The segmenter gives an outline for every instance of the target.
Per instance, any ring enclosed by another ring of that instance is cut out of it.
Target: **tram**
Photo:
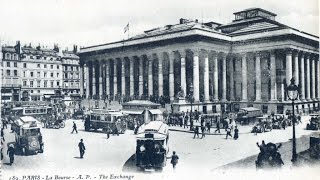
[[[169,136],[168,125],[160,121],[152,121],[142,125],[139,129],[138,133],[136,137],[137,141],[136,148],[136,166],[140,168],[145,171],[162,170],[162,168],[166,166],[167,155],[169,150],[168,142],[169,140]]]
[[[125,132],[127,127],[126,122],[122,121],[121,117],[125,115],[120,111],[109,110],[101,109],[94,109],[85,117],[85,121],[84,125],[85,127],[85,131],[89,131],[92,129],[96,130],[101,129],[105,132],[109,129],[113,132],[115,131],[119,133],[123,133]]]

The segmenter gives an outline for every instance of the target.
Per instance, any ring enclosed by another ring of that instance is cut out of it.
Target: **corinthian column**
[[[130,96],[133,96],[134,94],[134,67],[133,58],[129,58],[130,66],[130,76],[129,74],[130,82]]]
[[[273,49],[270,53],[270,73],[271,89],[271,101],[277,101],[277,94],[276,77],[276,68],[275,53]]]
[[[153,63],[152,56],[151,54],[149,57],[148,55],[148,93],[149,95],[153,95],[153,78],[152,67]]]
[[[96,81],[95,70],[96,66],[94,62],[93,61],[92,70],[92,99],[96,94]]]
[[[80,94],[82,98],[84,94],[84,68],[82,62],[79,67],[80,67]]]
[[[158,75],[159,73],[158,78],[158,84],[159,92],[159,96],[163,96],[163,59],[164,57],[162,51],[159,55],[158,60]]]
[[[84,69],[85,67],[85,71],[86,79],[85,78],[86,86],[86,98],[89,99],[91,93],[90,90],[90,83],[89,85],[90,80],[89,67],[86,63],[85,65]]]
[[[174,52],[170,52],[169,55],[169,63],[170,61],[169,70],[169,91],[170,101],[173,101],[174,99],[174,59],[175,55]]]
[[[292,79],[292,51],[291,49],[287,49],[286,52],[286,82],[287,86],[289,86],[291,82],[290,80]]]
[[[141,55],[139,63],[139,94],[140,96],[143,95],[143,58]]]
[[[304,100],[305,98],[305,71],[304,60],[305,62],[304,58],[304,54],[302,51],[300,58],[301,74],[301,80],[300,84],[301,90],[300,100]]]
[[[185,63],[186,51],[184,50],[180,50],[179,53],[181,57],[181,87],[185,94],[187,92],[186,89],[186,61]]]
[[[255,67],[256,77],[256,97],[255,101],[259,102],[260,100],[261,102],[261,64],[260,62],[261,52],[257,52],[256,55]]]
[[[213,57],[213,65],[214,63],[213,68],[213,93],[214,101],[218,101],[218,54],[214,52]]]
[[[109,72],[110,60],[107,60],[105,67],[106,73],[106,95],[108,95],[109,97],[110,93],[110,87]]]
[[[199,75],[199,55],[200,51],[199,49],[195,49],[194,51],[193,49],[193,77],[194,93],[194,98],[195,102],[199,102],[199,80],[200,82]]]
[[[114,95],[115,97],[118,93],[118,92],[117,89],[118,91],[117,86],[117,62],[115,58],[114,60]]]
[[[209,102],[210,98],[209,100],[209,61],[208,52],[204,52],[204,102]]]
[[[104,82],[102,82],[103,72],[103,67],[102,63],[99,63],[99,97],[102,98],[103,91],[102,87],[102,83]]]
[[[123,57],[121,60],[121,92],[122,94],[120,95],[124,95],[126,94],[125,91],[126,84],[125,79],[125,60]]]
[[[310,59],[312,67],[312,77],[311,75],[312,79],[312,87],[311,92],[312,90],[312,97],[311,97],[314,101],[316,97],[315,94],[316,88],[316,84],[315,80],[316,82],[315,69],[315,56],[313,56],[312,59]]]
[[[222,101],[226,101],[227,86],[226,85],[227,77],[226,62],[226,54],[223,54],[222,57]]]
[[[295,81],[296,85],[299,85],[299,61],[298,57],[299,51],[295,51],[293,54],[294,60],[294,73]]]
[[[242,54],[242,101],[247,101],[247,63],[246,54],[244,54],[246,53]]]
[[[306,67],[306,74],[305,72],[306,76],[305,78],[306,80],[306,97],[305,95],[306,100],[310,100],[310,55],[308,54],[305,55]]]
[[[232,57],[229,61],[229,74],[230,80],[229,78],[230,83],[229,81],[230,87],[230,101],[233,101],[234,99],[234,68],[233,64],[234,66],[233,60],[234,62],[234,58],[232,55]]]

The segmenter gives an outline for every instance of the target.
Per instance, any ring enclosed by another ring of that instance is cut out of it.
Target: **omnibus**
[[[96,130],[101,129],[105,132],[109,129],[108,128],[109,126],[110,130],[115,131],[115,130],[120,133],[124,133],[126,130],[126,122],[125,122],[121,119],[124,115],[122,112],[113,110],[97,109],[93,109],[93,110],[89,112],[85,118],[85,124],[84,122],[85,130],[85,131],[89,131],[92,129]]]
[[[136,166],[141,168],[142,170],[147,171],[161,169],[166,166],[166,157],[168,153],[169,149],[168,142],[169,138],[169,134],[168,125],[160,121],[152,121],[142,125],[139,129],[138,133],[136,137],[137,141],[136,148]]]

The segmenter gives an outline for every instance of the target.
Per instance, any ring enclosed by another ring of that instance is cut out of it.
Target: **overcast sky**
[[[198,19],[200,22],[213,21],[220,23],[228,23],[232,21],[234,12],[253,7],[259,7],[277,14],[276,20],[294,28],[319,36],[319,7],[318,0],[157,0],[53,0],[0,0],[0,38],[3,44],[11,44],[19,39],[23,45],[31,43],[35,45],[39,44],[52,48],[54,43],[58,43],[62,47],[70,47],[74,44],[81,46],[88,46],[106,43],[121,40],[127,37],[123,30],[127,23],[130,22],[130,36],[138,34],[146,30],[170,24],[178,24],[179,18]]]

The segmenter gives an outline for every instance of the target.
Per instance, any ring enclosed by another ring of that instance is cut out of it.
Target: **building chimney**
[[[73,48],[73,53],[77,53],[77,45],[74,45]]]

